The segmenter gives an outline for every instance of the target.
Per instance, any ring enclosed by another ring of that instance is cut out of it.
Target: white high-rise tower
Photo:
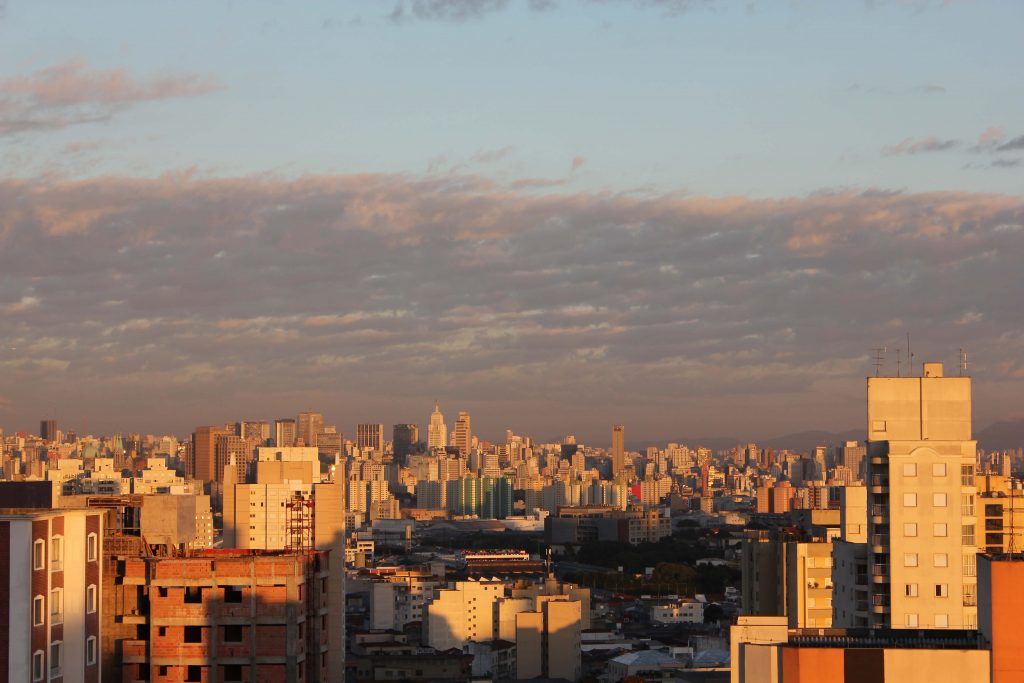
[[[429,421],[427,445],[429,449],[444,449],[447,444],[447,429],[444,421],[444,417],[440,410],[437,402],[435,402],[435,407]]]

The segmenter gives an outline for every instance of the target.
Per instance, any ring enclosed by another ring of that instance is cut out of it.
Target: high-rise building
[[[471,447],[472,435],[470,414],[465,411],[460,411],[452,433],[452,446],[458,449],[460,456],[464,457],[468,456]]]
[[[142,557],[125,561],[124,582],[147,594],[147,608],[133,616],[137,638],[121,641],[121,676],[109,680],[136,681],[314,681],[324,683],[344,678],[344,641],[337,638],[329,612],[332,592],[338,587],[330,584],[328,553],[306,548],[297,550],[259,551],[220,549],[179,557]],[[79,676],[76,680],[101,680]]]
[[[209,426],[196,427],[192,435],[192,460],[193,470],[187,474],[203,482],[219,481],[223,473],[223,467],[218,474],[215,452],[216,442],[218,435],[229,433],[221,427]]]
[[[444,449],[447,445],[447,429],[445,424],[443,415],[440,410],[437,402],[435,402],[435,407],[430,419],[428,427],[428,440],[427,445],[429,450],[440,449]]]
[[[270,438],[270,424],[265,421],[242,421],[237,423],[235,433],[239,436],[256,442],[260,445],[266,445]]]
[[[275,420],[275,427],[274,442],[277,447],[289,447],[294,446],[297,437],[296,424],[295,419],[286,418]]]
[[[625,464],[624,437],[624,425],[613,425],[612,446],[611,450],[612,456],[612,474],[613,478],[620,476],[623,473]]]
[[[249,464],[253,459],[255,442],[233,434],[220,433],[215,436],[214,446],[215,476],[215,481],[224,481],[224,468],[233,462],[237,473],[237,480],[244,481]]]
[[[384,449],[384,425],[379,423],[361,423],[357,425],[357,447],[360,449],[371,449],[376,452],[382,453]]]
[[[314,412],[303,412],[298,415],[296,422],[297,426],[297,439],[301,440],[303,446],[317,446],[317,436],[323,429],[323,425],[324,419],[322,414]]]
[[[40,436],[43,440],[48,442],[57,440],[57,420],[49,419],[40,421]]]
[[[839,463],[849,468],[851,474],[854,479],[859,480],[863,478],[863,462],[866,451],[866,447],[860,444],[856,441],[846,441],[840,449]]]
[[[0,517],[0,593],[3,597],[4,609],[0,610],[0,649],[0,681],[98,681],[106,678],[101,671],[101,606],[103,602],[103,564],[101,556],[105,511],[94,509],[7,510]]]
[[[976,444],[971,435],[971,378],[963,376],[944,377],[942,363],[925,363],[921,377],[869,377],[867,381],[867,457],[869,461],[869,518],[867,542],[870,583],[870,626],[884,628],[936,628],[969,629],[977,628],[977,526],[975,478]]]
[[[399,465],[404,466],[410,453],[416,446],[419,440],[419,429],[417,424],[395,424],[393,427],[393,445],[394,459]]]

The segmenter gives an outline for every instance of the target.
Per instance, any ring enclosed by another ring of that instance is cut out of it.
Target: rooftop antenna
[[[877,378],[880,374],[880,370],[884,362],[884,358],[886,351],[886,346],[881,347],[876,347],[872,348],[873,356],[873,363],[875,370],[875,375]]]
[[[896,346],[897,366],[897,377],[901,377],[901,367],[902,361],[901,348]]]
[[[962,348],[960,348],[960,376],[965,376],[968,370],[968,356],[966,351]]]
[[[908,369],[908,377],[913,377],[913,361],[914,355],[911,351],[910,333],[907,331],[907,347]]]

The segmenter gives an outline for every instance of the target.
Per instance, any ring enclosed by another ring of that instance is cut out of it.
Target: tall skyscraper
[[[471,447],[472,435],[470,414],[465,411],[460,411],[452,433],[452,446],[458,449],[460,456],[465,457],[468,455]]]
[[[49,419],[40,421],[40,437],[45,441],[55,441],[57,438],[57,424],[56,420]]]
[[[418,425],[414,424],[395,424],[393,427],[393,445],[394,459],[399,465],[404,466],[407,460],[408,456],[419,440],[419,432]]]
[[[301,439],[304,446],[317,446],[317,436],[323,429],[323,425],[324,419],[322,414],[314,412],[303,412],[298,415],[296,422],[297,426],[297,439]]]
[[[296,422],[294,419],[286,418],[275,420],[275,445],[279,447],[291,447],[295,445],[297,435],[296,428]]]
[[[445,424],[443,415],[440,410],[437,402],[435,402],[435,407],[430,419],[428,427],[428,448],[432,450],[435,449],[444,449],[447,445],[447,429]]]
[[[220,427],[208,426],[196,427],[192,437],[192,455],[193,471],[189,474],[194,478],[204,482],[219,481],[223,473],[218,474],[216,470],[215,448],[217,436],[223,434],[230,433]]]
[[[368,448],[378,452],[383,452],[384,446],[384,425],[379,423],[361,423],[357,425],[357,447],[361,449]]]
[[[612,436],[612,473],[613,479],[623,473],[625,464],[624,437],[624,425],[614,425]]]
[[[869,377],[867,383],[869,520],[867,545],[871,596],[869,622],[873,628],[972,629],[977,628],[977,528],[975,476],[976,445],[971,432],[971,378],[944,376],[942,363],[924,363],[922,377]]]

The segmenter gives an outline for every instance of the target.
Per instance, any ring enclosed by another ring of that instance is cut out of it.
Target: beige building
[[[537,611],[523,612],[516,615],[516,674],[519,679],[530,679],[540,677],[574,681],[579,679],[581,668],[581,602],[568,600],[565,596],[537,596]]]
[[[977,628],[976,585],[977,522],[975,476],[976,444],[971,435],[971,378],[944,376],[942,363],[925,363],[923,377],[871,377],[867,380],[869,487],[868,561],[870,574],[870,626],[890,628]]]
[[[781,534],[763,532],[749,532],[742,542],[741,568],[742,576],[742,606],[744,615],[763,617],[785,617],[789,628],[828,628],[832,626],[832,600],[833,592],[832,561],[833,543],[823,540],[807,541]]]
[[[224,527],[224,547],[262,550],[303,549],[330,550],[330,561],[328,595],[331,645],[328,656],[329,671],[344,671],[345,612],[345,482],[322,479],[316,447],[301,448],[258,448],[253,482],[240,484],[235,478],[237,469],[230,463],[225,467],[223,503]]]
[[[436,591],[433,600],[428,603],[424,620],[424,641],[431,647],[438,650],[460,649],[470,641],[481,642],[495,639],[494,603],[497,599],[504,596],[505,582],[498,580],[470,580],[455,582],[451,587]]]

